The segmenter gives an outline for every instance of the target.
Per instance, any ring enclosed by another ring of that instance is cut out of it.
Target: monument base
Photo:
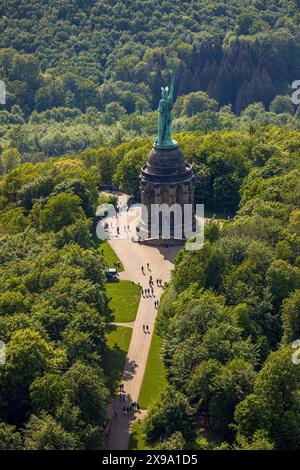
[[[172,239],[166,240],[160,239],[156,239],[146,238],[148,239],[141,240],[141,243],[146,245],[153,246],[161,247],[176,246],[184,246],[186,240]]]
[[[153,227],[151,227],[151,220],[145,220],[142,216],[137,227],[137,232],[140,237],[141,241],[148,240],[156,240],[159,242],[167,243],[170,241],[171,243],[175,242],[184,243],[188,240],[196,235],[196,231],[197,223],[194,215],[192,220],[183,220],[183,222],[179,224],[173,224],[173,226],[168,228],[161,227],[159,231],[153,230]]]
[[[155,149],[162,150],[169,150],[177,148],[179,146],[177,141],[174,139],[171,140],[171,141],[165,144],[159,145],[161,144],[158,144],[157,140],[154,141],[153,146]]]

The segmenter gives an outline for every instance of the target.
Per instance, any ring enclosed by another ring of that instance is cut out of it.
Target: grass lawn
[[[166,371],[160,356],[161,346],[162,341],[155,331],[154,332],[149,353],[144,377],[139,397],[139,402],[142,409],[148,409],[156,400],[161,393],[165,391],[167,384]]]
[[[131,435],[130,437],[129,450],[149,450],[153,449],[150,446],[146,445],[143,435],[143,425],[142,421],[137,421],[133,426]]]
[[[99,251],[103,250],[103,255],[109,267],[111,268],[115,267],[115,263],[121,262],[112,248],[109,244],[108,241],[103,241],[99,246]],[[124,268],[122,264],[122,262],[118,270],[120,272],[124,270]]]
[[[114,395],[121,378],[125,363],[126,357],[130,342],[132,333],[132,328],[109,326],[106,335],[107,345],[107,349],[103,359],[103,365],[104,373],[108,380],[107,384],[111,392],[112,397]]]
[[[106,284],[106,289],[108,298],[111,299],[108,305],[108,307],[111,313],[113,322],[130,322],[134,321],[136,316],[139,304],[140,298],[140,287],[136,284],[130,281],[125,280],[125,281],[114,282]]]

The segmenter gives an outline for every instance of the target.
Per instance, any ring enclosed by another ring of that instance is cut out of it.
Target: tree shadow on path
[[[135,374],[135,373],[137,366],[136,362],[134,361],[130,361],[127,357],[125,364],[123,375],[123,380],[126,381],[131,380]]]

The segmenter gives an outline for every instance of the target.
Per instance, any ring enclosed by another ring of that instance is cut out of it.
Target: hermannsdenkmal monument
[[[140,176],[141,204],[148,210],[141,217],[140,231],[145,242],[162,244],[167,243],[183,243],[186,239],[185,233],[190,233],[195,227],[194,193],[195,179],[192,168],[187,162],[176,140],[172,139],[172,127],[174,96],[174,76],[172,75],[170,87],[161,88],[162,92],[158,110],[158,133],[148,157],[147,163],[141,169]],[[157,212],[156,205],[166,205],[169,209],[169,218],[167,213]],[[185,210],[189,206],[193,211],[188,214]],[[171,211],[175,204],[178,212]],[[169,224],[169,228],[164,231],[164,226]],[[155,230],[152,229],[155,220]]]

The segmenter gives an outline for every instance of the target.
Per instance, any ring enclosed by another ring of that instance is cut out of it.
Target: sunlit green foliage
[[[199,149],[193,141],[193,133],[186,150],[199,174],[197,159],[206,167],[200,174],[219,175],[224,178],[228,171],[241,181],[237,186],[238,201],[233,205],[226,205],[232,210],[239,208],[233,220],[220,223],[214,218],[206,229],[206,239],[203,249],[194,252],[181,250],[171,282],[162,299],[158,320],[158,331],[163,341],[163,360],[166,367],[170,387],[169,396],[162,396],[151,408],[144,426],[145,438],[150,445],[156,447],[161,440],[171,446],[179,445],[174,437],[178,432],[193,448],[210,449],[232,448],[241,449],[299,449],[299,367],[292,362],[291,342],[299,338],[299,294],[300,282],[299,259],[300,250],[299,221],[300,187],[299,134],[293,130],[273,128],[252,128],[249,133],[229,132],[199,136]],[[203,200],[209,202],[225,196],[224,190],[209,179]],[[175,408],[179,411],[179,419],[173,418],[172,427],[169,422],[172,412],[169,401],[178,393],[181,397]],[[201,423],[206,433],[196,431],[191,436],[191,429],[186,428],[186,421]],[[213,191],[212,200],[207,196]]]

